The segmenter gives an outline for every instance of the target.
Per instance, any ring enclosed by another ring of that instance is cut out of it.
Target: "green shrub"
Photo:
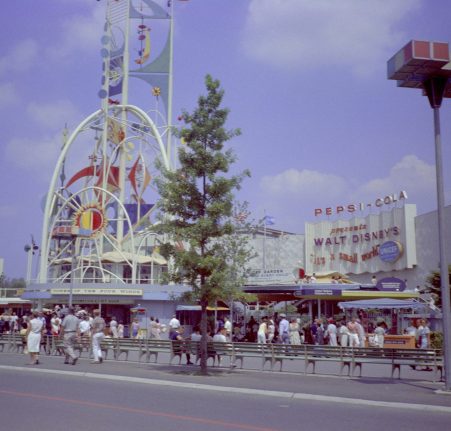
[[[443,346],[443,336],[442,332],[434,331],[433,330],[430,334],[430,340],[431,348],[435,349],[439,349],[441,350]]]

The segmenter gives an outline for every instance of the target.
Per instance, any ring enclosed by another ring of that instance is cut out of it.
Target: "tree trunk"
[[[202,298],[200,302],[201,306],[201,335],[202,337],[200,343],[200,373],[203,375],[207,375],[207,361],[208,357],[207,352],[207,309],[208,301]]]

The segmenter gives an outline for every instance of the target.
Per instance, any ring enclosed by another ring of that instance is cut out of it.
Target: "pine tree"
[[[426,279],[426,286],[424,292],[433,294],[434,304],[435,305],[440,308],[442,307],[441,283],[441,276],[439,270],[435,270],[430,272]],[[448,269],[450,289],[451,289],[451,265],[448,265]]]
[[[229,263],[224,257],[224,248],[221,239],[234,233],[233,212],[234,191],[240,189],[242,181],[250,173],[246,171],[238,175],[227,175],[231,166],[236,160],[233,150],[224,148],[225,142],[241,133],[238,129],[228,130],[224,128],[229,111],[220,107],[224,93],[218,81],[207,75],[205,81],[208,95],[199,97],[197,107],[192,114],[185,111],[182,116],[185,126],[177,133],[184,144],[178,152],[180,167],[174,171],[164,169],[160,166],[162,175],[157,184],[161,199],[159,205],[162,216],[160,228],[172,240],[165,243],[161,249],[163,254],[174,259],[175,271],[171,274],[173,280],[187,282],[191,285],[193,296],[199,300],[201,307],[201,328],[202,338],[200,351],[201,361],[201,372],[206,375],[207,369],[207,306],[222,297]],[[184,243],[184,247],[176,246]]]

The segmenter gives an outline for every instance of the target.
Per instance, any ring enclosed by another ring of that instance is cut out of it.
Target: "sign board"
[[[306,273],[337,272],[344,274],[352,274],[373,273],[411,268],[417,264],[415,236],[415,228],[416,206],[412,204],[407,204],[402,207],[393,209],[379,214],[372,214],[362,217],[332,221],[324,221],[316,223],[306,223],[305,236]]]
[[[376,285],[376,289],[380,291],[404,291],[406,288],[406,282],[398,278],[392,277],[388,277],[382,279],[378,281]]]
[[[78,298],[80,297],[74,298],[74,304],[102,304],[123,305],[134,305],[134,299],[117,299],[105,297],[93,296],[92,297]],[[45,301],[46,303],[51,304],[61,304],[61,298],[52,298]]]
[[[121,288],[75,288],[71,290],[73,295],[94,295],[117,296],[143,296],[143,289]],[[70,288],[57,288],[49,290],[52,295],[70,295]]]
[[[297,291],[295,295],[296,296],[342,296],[342,289],[324,288],[302,288],[299,293]]]
[[[396,262],[401,256],[403,252],[403,247],[401,243],[397,241],[387,241],[380,245],[379,250],[379,256],[382,261],[387,262]]]
[[[294,272],[292,271],[281,269],[256,269],[251,271],[250,275],[247,279],[246,284],[253,285],[281,284],[292,284],[297,281]]]

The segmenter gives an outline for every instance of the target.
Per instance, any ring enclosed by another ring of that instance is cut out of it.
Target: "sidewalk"
[[[373,401],[384,403],[402,403],[426,406],[447,406],[451,414],[451,395],[436,393],[443,387],[443,383],[435,383],[421,379],[422,374],[427,375],[427,372],[415,372],[416,379],[408,378],[402,380],[379,377],[350,378],[331,375],[305,375],[300,373],[231,369],[224,367],[209,367],[209,376],[199,376],[199,366],[175,365],[170,366],[164,363],[155,364],[108,360],[99,365],[91,364],[89,359],[81,357],[75,366],[63,364],[64,360],[61,356],[41,356],[40,365],[34,366],[26,365],[29,359],[27,355],[10,353],[0,353],[0,373],[6,369],[21,372],[64,373],[82,378],[89,377],[131,381],[147,384],[197,388],[201,390],[218,390],[247,392],[254,395],[265,395],[278,397],[313,398],[339,397],[336,402],[351,400],[362,402]]]

